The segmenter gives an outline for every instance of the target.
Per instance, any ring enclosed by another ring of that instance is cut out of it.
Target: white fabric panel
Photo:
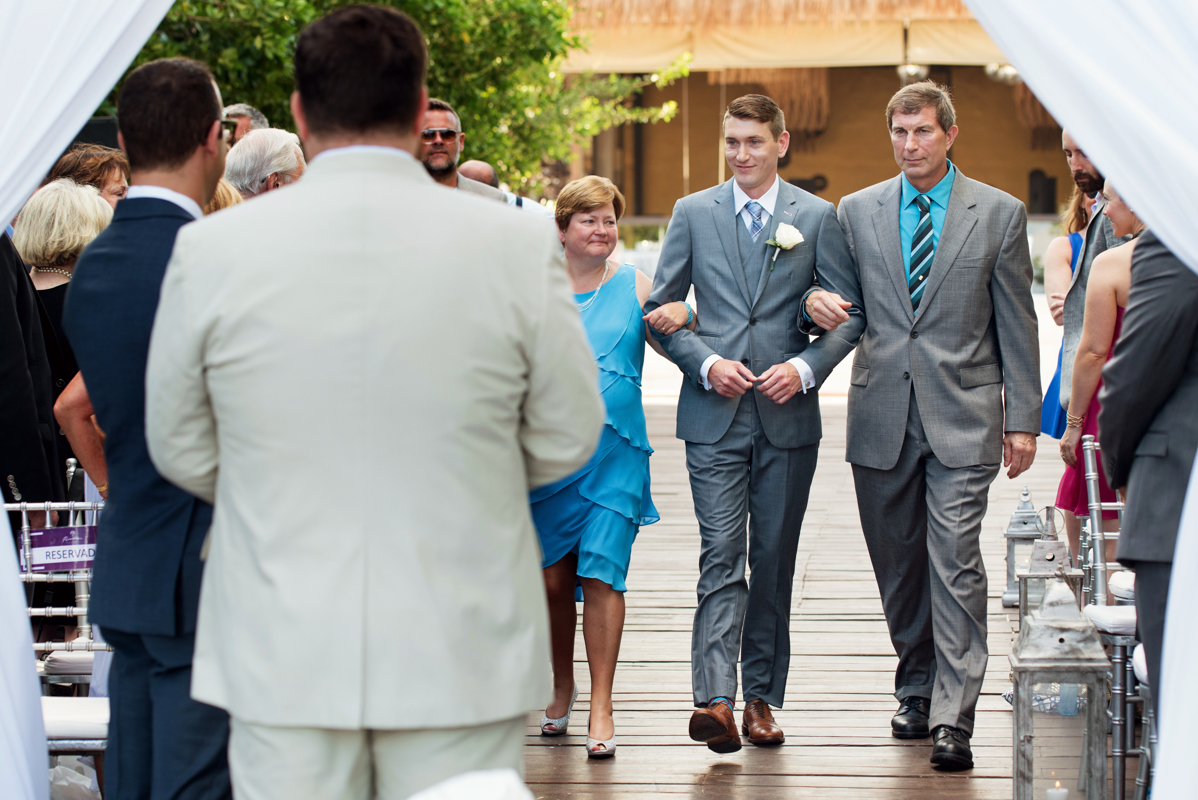
[[[0,106],[5,112],[0,118],[0,221],[10,221],[127,68],[171,6],[170,0],[0,0]]]
[[[1198,127],[1198,4],[1191,0],[1159,0],[1131,3],[1121,0],[966,0],[967,5],[1054,117],[1066,126],[1079,144],[1158,237],[1192,269],[1198,272],[1198,143],[1193,136]],[[1198,574],[1198,463],[1192,474],[1175,550],[1160,691],[1160,747],[1152,794],[1158,800],[1189,798],[1198,782],[1198,725],[1198,682],[1189,677],[1198,661],[1198,617],[1191,612],[1189,592]]]
[[[49,800],[48,755],[31,629],[22,585],[18,579],[19,571],[7,513],[0,512],[0,786],[5,800]]]

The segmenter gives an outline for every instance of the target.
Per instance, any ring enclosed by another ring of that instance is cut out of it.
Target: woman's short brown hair
[[[25,264],[37,267],[59,267],[74,262],[88,245],[109,223],[113,214],[113,208],[99,196],[99,191],[93,186],[77,184],[69,179],[60,179],[47,184],[35,193],[20,212],[14,226],[13,242]]]
[[[946,134],[955,124],[955,110],[950,92],[946,87],[929,80],[925,80],[905,86],[893,95],[886,109],[887,130],[891,130],[893,126],[893,117],[896,111],[906,114],[918,114],[923,108],[931,107],[935,110],[938,124]]]
[[[617,220],[621,219],[625,210],[625,199],[615,184],[606,178],[592,175],[572,181],[563,188],[557,197],[554,214],[559,229],[565,232],[573,215],[577,213],[587,213],[608,204],[613,206]]]
[[[44,185],[59,179],[68,178],[81,185],[89,185],[101,190],[112,177],[114,172],[119,170],[127,182],[131,179],[130,167],[127,158],[122,151],[101,145],[88,143],[80,143],[71,147],[55,164],[46,180]]]

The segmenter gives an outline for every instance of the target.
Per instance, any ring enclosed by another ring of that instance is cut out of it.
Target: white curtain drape
[[[966,0],[967,5],[1037,96],[1159,238],[1192,269],[1198,272],[1198,46],[1198,4],[1193,0],[1051,0]],[[1189,592],[1198,577],[1198,463],[1191,476],[1174,559],[1161,684],[1160,744],[1153,793],[1155,800],[1193,798],[1198,775],[1198,682],[1189,677],[1198,661],[1198,617],[1191,612]]]
[[[0,0],[0,110],[0,228],[14,217],[54,163],[122,75],[171,6],[173,0]]]
[[[19,572],[8,515],[0,511],[0,786],[4,797],[16,800],[49,800],[48,753],[42,717],[39,681],[36,673],[31,626],[26,610],[24,590],[18,578]]]
[[[0,0],[0,172],[0,228],[14,217],[59,156],[122,75],[171,6],[173,0]],[[0,786],[5,800],[49,800],[48,761],[30,627],[6,515],[0,514]]]

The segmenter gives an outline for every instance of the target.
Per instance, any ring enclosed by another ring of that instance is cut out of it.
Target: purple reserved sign
[[[90,569],[93,565],[96,546],[96,525],[34,529],[30,531],[32,572],[65,571],[79,569]]]

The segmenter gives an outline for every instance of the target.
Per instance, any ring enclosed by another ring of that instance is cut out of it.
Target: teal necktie
[[[912,249],[908,279],[910,297],[913,309],[917,312],[934,256],[935,249],[929,199],[923,193],[916,196],[915,201],[920,211],[920,217],[912,238]]]

